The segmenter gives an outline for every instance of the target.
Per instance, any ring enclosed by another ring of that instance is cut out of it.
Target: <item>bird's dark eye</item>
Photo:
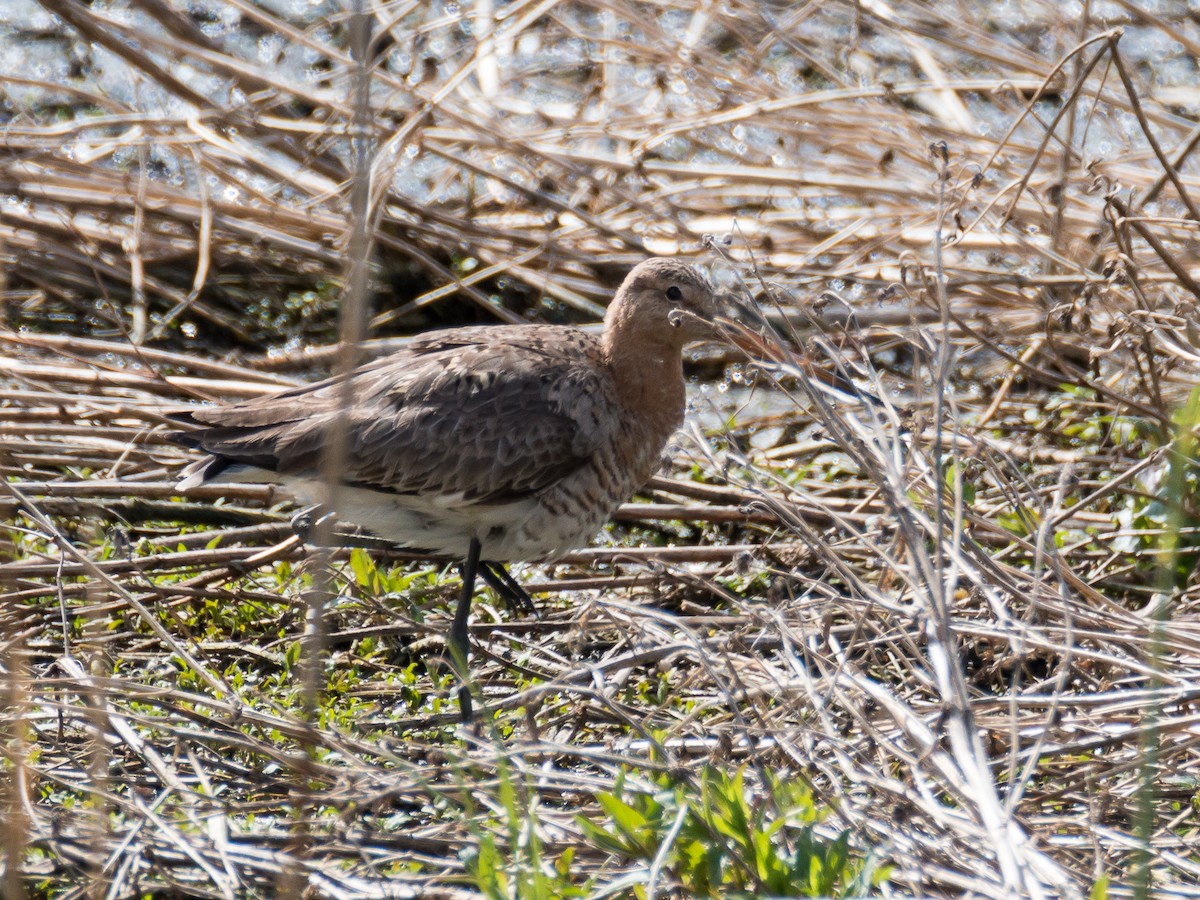
[[[682,292],[678,286],[672,285],[666,290],[666,297],[672,301],[678,301],[682,299]]]

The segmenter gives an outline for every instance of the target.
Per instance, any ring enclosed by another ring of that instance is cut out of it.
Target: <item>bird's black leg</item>
[[[480,565],[480,574],[484,579],[504,600],[511,610],[528,614],[536,613],[536,609],[528,592],[516,581],[502,564],[483,560]]]
[[[452,663],[462,682],[459,691],[460,714],[463,722],[469,722],[472,717],[472,707],[469,686],[469,671],[468,667],[469,647],[468,621],[471,602],[473,597],[476,575],[480,568],[481,545],[477,539],[471,538],[467,556],[460,568],[462,580],[462,592],[454,617],[448,637],[448,647]]]

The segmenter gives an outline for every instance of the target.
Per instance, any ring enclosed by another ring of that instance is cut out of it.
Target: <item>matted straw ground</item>
[[[355,74],[348,16],[320,7],[41,0],[4,22],[0,231],[0,410],[4,884],[8,894],[266,896],[302,888],[317,896],[751,896],[813,892],[811,846],[847,848],[827,892],[933,896],[1200,896],[1200,670],[1194,385],[1200,348],[1195,195],[1200,29],[1183,4],[915,3],[600,2],[398,3],[372,6],[370,223],[376,235],[371,353],[422,328],[467,321],[595,321],[615,280],[645,255],[697,252],[760,306],[761,359],[716,346],[693,360],[696,413],[673,461],[596,546],[523,576],[544,607],[541,619],[513,618],[484,595],[474,609],[475,674],[490,716],[472,733],[455,724],[452,680],[436,666],[457,580],[440,565],[357,548],[320,555],[291,536],[288,508],[265,487],[172,490],[184,453],[165,442],[166,412],[187,402],[245,397],[327,371],[350,234]],[[878,400],[836,398],[811,384],[837,375]],[[321,622],[305,619],[332,566],[333,593]]]

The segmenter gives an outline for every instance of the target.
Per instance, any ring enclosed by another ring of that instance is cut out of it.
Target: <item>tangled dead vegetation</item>
[[[609,2],[392,4],[374,8],[365,83],[351,55],[356,20],[317,7],[40,0],[0,29],[13,61],[2,83],[0,150],[0,456],[4,879],[38,893],[377,896],[720,896],[798,893],[832,870],[826,894],[1200,897],[1200,604],[1197,593],[1197,327],[1196,24],[1182,6],[1018,4]],[[255,395],[333,363],[327,350],[352,241],[351,192],[360,186],[376,242],[372,353],[425,326],[464,321],[592,321],[615,279],[644,255],[698,251],[757,308],[759,317],[729,326],[762,346],[755,359],[723,346],[694,359],[695,411],[671,468],[624,510],[602,545],[525,576],[545,607],[538,620],[514,617],[481,598],[476,608],[477,682],[493,718],[475,734],[456,733],[451,681],[436,663],[455,586],[438,564],[349,547],[318,555],[290,533],[287,508],[266,487],[172,490],[183,452],[164,441],[169,411],[189,402]],[[331,583],[323,620],[307,617],[314,593]]]

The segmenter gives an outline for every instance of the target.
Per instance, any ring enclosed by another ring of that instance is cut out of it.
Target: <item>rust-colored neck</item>
[[[654,329],[626,314],[627,310],[615,309],[607,318],[603,341],[605,357],[611,368],[621,402],[627,411],[651,426],[652,431],[666,437],[678,427],[683,418],[686,395],[682,364],[682,344],[676,331],[663,323],[664,329]]]

